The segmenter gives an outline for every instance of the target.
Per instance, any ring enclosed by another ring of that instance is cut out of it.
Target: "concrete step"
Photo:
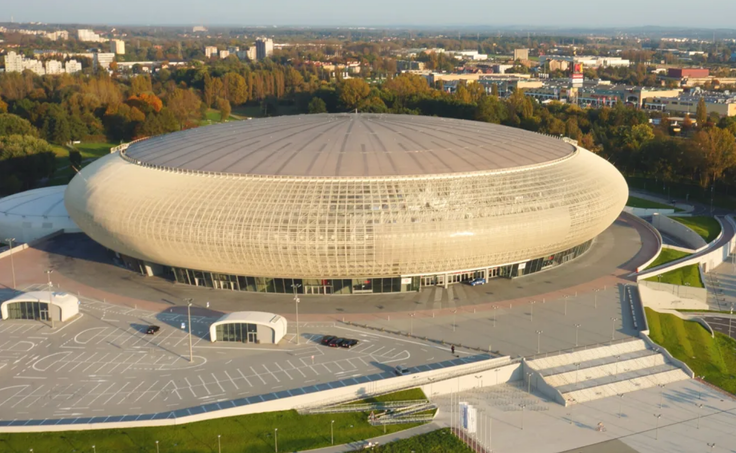
[[[562,396],[570,404],[576,404],[617,395],[618,394],[624,394],[643,389],[653,387],[659,384],[666,384],[683,380],[690,378],[682,369],[669,365],[649,369],[652,373],[608,383],[602,383],[585,388],[576,390],[562,391]]]
[[[612,345],[604,346],[563,354],[535,359],[528,361],[529,366],[538,371],[548,369],[553,369],[576,363],[586,362],[607,357],[619,356],[633,352],[647,349],[646,345],[643,340],[638,339]]]
[[[613,381],[617,381],[623,376],[631,376],[636,372],[646,372],[651,369],[657,369],[663,365],[668,365],[663,355],[655,353],[642,357],[610,362],[603,365],[576,370],[545,377],[547,383],[559,389],[571,385],[581,387],[586,387],[585,383],[592,380],[609,379]]]
[[[649,349],[643,349],[621,354],[617,356],[606,356],[591,360],[580,362],[578,362],[581,373],[583,370],[617,362],[640,358],[649,357],[655,355],[660,355],[656,352]],[[546,377],[565,373],[576,370],[576,366],[574,362],[566,365],[540,370],[536,370]]]

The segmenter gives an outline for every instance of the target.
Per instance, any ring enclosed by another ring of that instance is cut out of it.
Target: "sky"
[[[87,24],[165,25],[198,24],[209,26],[221,25],[330,26],[476,26],[548,26],[564,28],[657,26],[703,28],[736,28],[736,0],[713,3],[700,3],[689,0],[549,0],[464,0],[460,1],[414,0],[0,0],[0,22],[10,21],[11,15],[16,22],[77,23]]]

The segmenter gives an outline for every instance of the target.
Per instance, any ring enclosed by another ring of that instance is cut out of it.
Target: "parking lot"
[[[279,345],[261,345],[221,342],[211,344],[208,334],[209,324],[215,319],[192,315],[193,360],[189,362],[189,344],[187,332],[181,326],[187,316],[167,312],[156,313],[122,307],[83,298],[78,317],[53,329],[43,322],[26,320],[1,321],[0,326],[0,420],[16,423],[26,419],[41,423],[60,419],[98,417],[125,417],[133,415],[174,412],[184,415],[197,412],[202,405],[213,404],[217,407],[229,407],[227,401],[244,397],[259,401],[359,383],[372,383],[394,375],[394,367],[401,364],[419,372],[485,358],[457,352],[456,357],[446,348],[434,344],[331,323],[300,323],[300,344],[296,345],[294,327]],[[328,334],[357,339],[360,343],[351,349],[331,348],[320,344],[321,337]],[[147,326],[161,325],[161,330],[154,335],[146,335]]]

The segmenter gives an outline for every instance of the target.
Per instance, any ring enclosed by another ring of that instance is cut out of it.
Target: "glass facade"
[[[258,343],[257,325],[248,323],[227,323],[225,324],[216,325],[216,331],[217,341],[241,342],[246,343]]]
[[[563,264],[585,253],[594,241],[591,240],[565,251],[515,264],[477,269],[473,270],[416,276],[399,277],[327,279],[307,279],[240,276],[181,268],[171,268],[173,277],[177,283],[226,290],[269,293],[328,294],[359,294],[398,293],[412,291],[418,291],[420,287],[460,283],[479,278],[489,279],[499,277],[514,278],[531,274]]]
[[[28,302],[20,302],[10,303],[8,306],[8,315],[9,319],[22,319],[45,320],[49,320],[48,303],[36,301],[30,301]]]

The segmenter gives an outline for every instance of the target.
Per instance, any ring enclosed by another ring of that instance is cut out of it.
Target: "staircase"
[[[585,402],[682,380],[690,378],[683,370],[668,362],[665,356],[647,347],[645,341],[637,339],[623,343],[526,361],[526,365],[541,377],[547,385],[560,392],[566,405]]]

